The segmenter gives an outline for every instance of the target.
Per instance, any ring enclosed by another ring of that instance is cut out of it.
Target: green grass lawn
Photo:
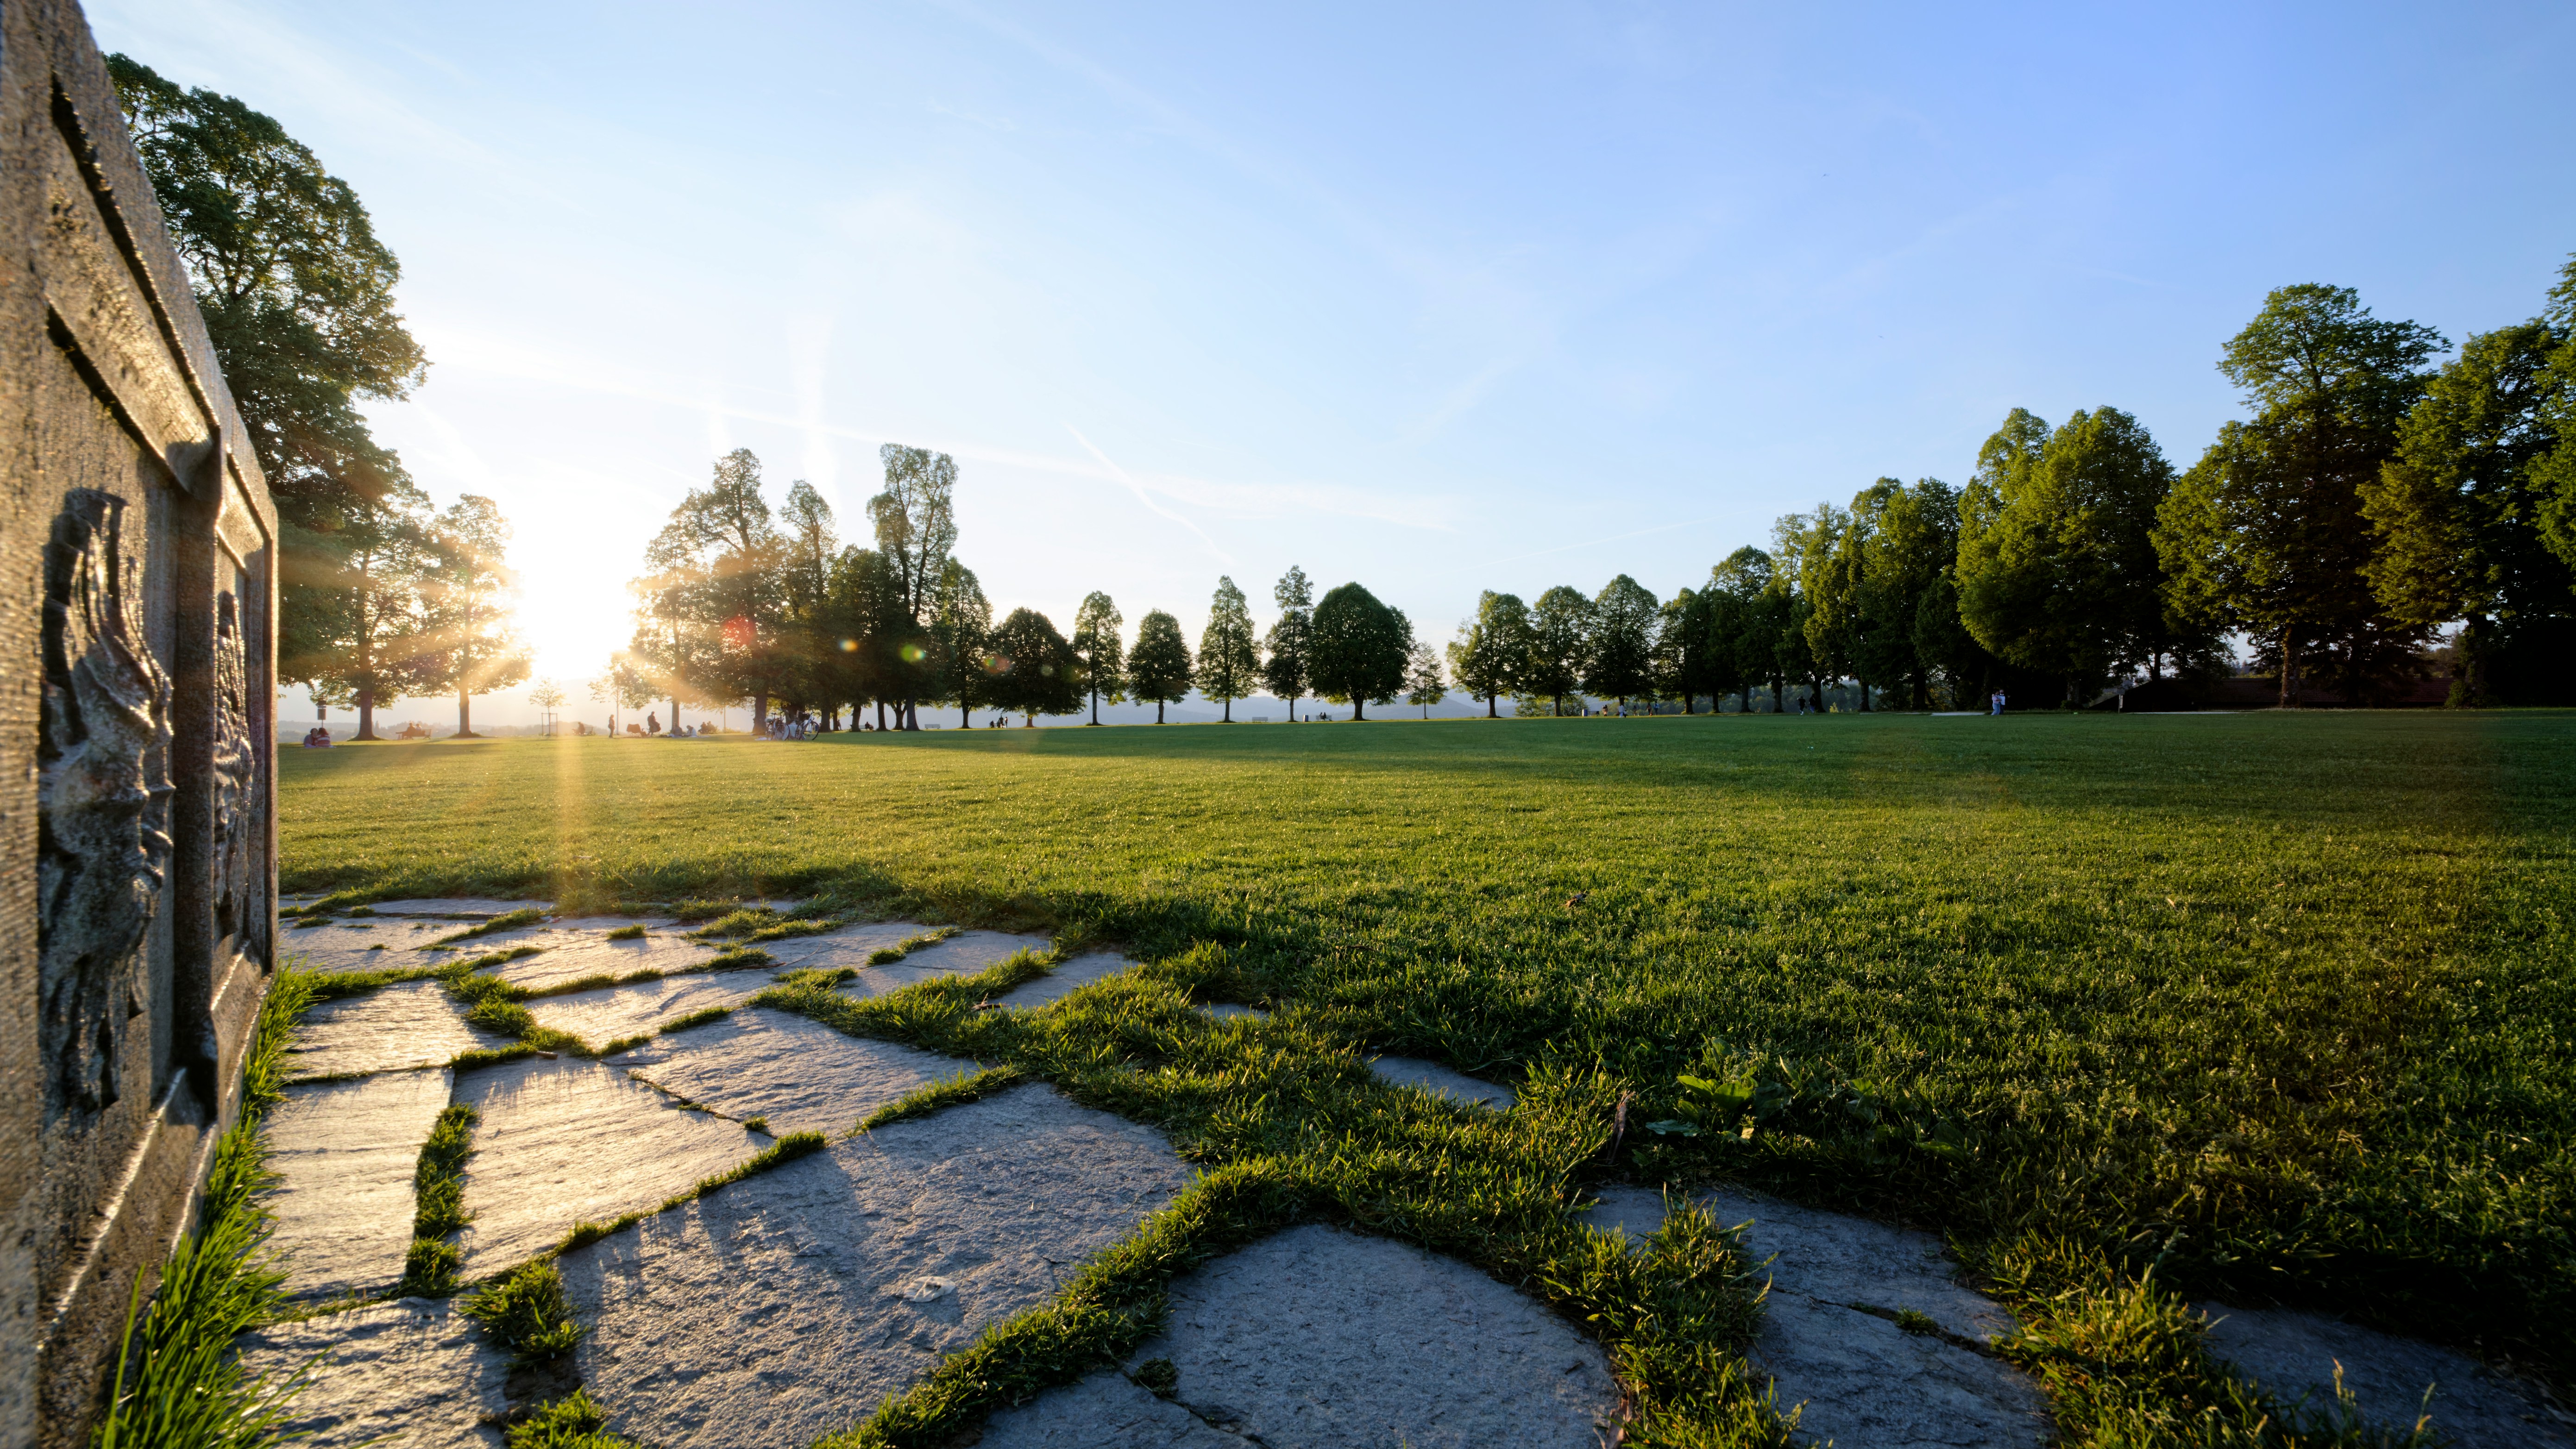
[[[1162,1123],[1201,1162],[1295,1177],[1308,1204],[1544,1282],[1570,1252],[1520,1200],[1618,1177],[1686,1186],[1726,1179],[1945,1231],[2035,1327],[2020,1352],[2053,1386],[2072,1442],[2284,1442],[2280,1425],[2227,1438],[2199,1368],[2175,1368],[2171,1301],[2130,1324],[2142,1273],[2160,1290],[2319,1304],[2566,1375],[2576,1294],[2576,850],[2576,714],[2520,712],[2205,716],[1772,717],[1156,727],[836,736],[808,744],[570,740],[396,745],[281,752],[282,885],[367,895],[522,894],[590,904],[820,892],[861,907],[1116,941],[1154,965],[1151,984],[1106,991],[1044,1031],[927,1007],[844,1024],[1015,1061],[1093,1101]],[[1345,1066],[1357,1046],[1428,1056],[1524,1089],[1525,1130],[1417,1122],[1369,1097]],[[1288,1004],[1272,1023],[1219,1031],[1172,1007],[1189,997]],[[1682,1074],[1756,1092],[1746,1136],[1727,1090],[1685,1093]],[[1629,1134],[1610,1151],[1611,1105],[1633,1091]],[[1639,1382],[1684,1370],[1634,1361]]]

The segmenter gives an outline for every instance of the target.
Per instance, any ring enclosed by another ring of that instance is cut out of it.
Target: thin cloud
[[[1068,423],[1065,428],[1108,472],[1110,476],[1129,487],[1143,506],[1158,515],[1182,525],[1198,536],[1216,558],[1231,567],[1237,562],[1193,521],[1156,503],[1147,489]]]

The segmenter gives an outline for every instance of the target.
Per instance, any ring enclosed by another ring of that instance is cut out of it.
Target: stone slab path
[[[618,1431],[647,1443],[704,1449],[801,1444],[849,1425],[997,1322],[1046,1301],[1086,1257],[1120,1239],[1185,1186],[1190,1174],[1155,1131],[1073,1105],[1048,1087],[1030,1085],[839,1144],[565,1257],[561,1264],[577,1318],[597,1326],[577,1357],[587,1391],[614,1410]]]
[[[1178,1372],[1167,1401],[1118,1373],[1103,1373],[991,1419],[981,1449],[1066,1449],[1127,1443],[1367,1449],[1402,1443],[1418,1449],[1474,1449],[1503,1445],[1542,1449],[1593,1449],[1619,1408],[1622,1393],[1599,1347],[1540,1303],[1458,1261],[1403,1244],[1316,1225],[1288,1229],[1173,1282],[1169,1329],[1140,1347],[1125,1369],[1164,1359]]]
[[[242,1337],[252,1373],[315,1372],[292,1425],[317,1449],[351,1449],[400,1430],[403,1449],[500,1449],[503,1416],[564,1388],[517,1370],[446,1302],[408,1298],[328,1311],[330,1301],[388,1293],[404,1273],[420,1144],[451,1103],[479,1113],[464,1177],[463,1275],[470,1282],[547,1252],[581,1221],[641,1220],[558,1259],[584,1338],[571,1368],[623,1436],[660,1449],[800,1445],[853,1424],[998,1322],[1048,1301],[1089,1256],[1121,1240],[1188,1185],[1193,1173],[1154,1129],[1085,1108],[1036,1082],[856,1136],[869,1112],[982,1065],[854,1037],[748,1000],[791,968],[851,969],[840,991],[859,998],[989,966],[1045,940],[968,931],[871,963],[927,931],[891,921],[760,943],[765,965],[707,970],[722,948],[665,919],[553,919],[457,944],[462,953],[537,948],[486,970],[535,991],[651,970],[660,977],[530,999],[537,1021],[599,1045],[644,1034],[643,1043],[601,1059],[536,1056],[450,1069],[458,1054],[509,1043],[475,1027],[437,981],[400,982],[313,1008],[267,1131],[279,1180],[270,1197],[296,1300],[324,1311]],[[1174,1280],[1168,1327],[1122,1364],[995,1416],[982,1433],[986,1449],[1597,1445],[1622,1405],[1599,1346],[1537,1301],[1461,1262],[1387,1240],[1311,1224],[1275,1234]],[[1984,1347],[2015,1327],[2007,1310],[1961,1283],[1933,1237],[1744,1193],[1705,1200],[1769,1265],[1770,1291],[1752,1362],[1803,1415],[1807,1438],[1859,1449],[2051,1443],[2047,1404],[2033,1383]],[[2334,1362],[2377,1423],[2407,1424],[2429,1383],[2436,1426],[2466,1448],[2576,1449],[2566,1415],[2469,1359],[2309,1315],[2211,1306],[2213,1349],[2277,1396],[2330,1395]],[[296,930],[285,943],[327,970],[365,970],[459,959],[423,946],[524,901],[382,902],[373,916]],[[1379,1055],[1368,1062],[1379,1080],[1481,1112],[1512,1113],[1516,1093],[1431,1061]],[[1002,995],[998,1005],[1035,1012],[1134,963],[1101,951]],[[1650,1234],[1665,1215],[1660,1195],[1618,1188],[1584,1216],[1600,1232]],[[827,1147],[701,1196],[694,1189],[805,1130]],[[1268,1013],[1221,1004],[1203,1010],[1248,1032]],[[661,1036],[658,1028],[711,1006],[727,1015]]]

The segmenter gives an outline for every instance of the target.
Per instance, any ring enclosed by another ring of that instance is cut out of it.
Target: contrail
[[[1066,430],[1114,477],[1128,486],[1142,504],[1152,512],[1182,525],[1200,537],[1217,559],[1231,567],[1237,562],[1194,522],[1157,504],[1144,487],[1068,423]]]

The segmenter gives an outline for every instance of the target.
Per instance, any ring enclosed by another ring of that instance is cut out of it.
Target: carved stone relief
[[[86,488],[67,493],[45,553],[44,693],[39,752],[39,952],[47,1118],[89,1117],[118,1100],[117,1061],[126,1019],[141,1009],[134,963],[163,889],[173,846],[168,829],[173,786],[167,776],[171,683],[145,638],[139,611],[140,561],[128,555],[122,528],[125,500]]]
[[[250,728],[245,641],[236,592],[227,590],[216,594],[214,664],[214,734],[211,753],[213,816],[212,892],[217,939],[232,938],[236,950],[256,950],[260,943],[251,938],[265,914],[254,907],[253,850],[258,825],[256,783],[257,753]]]

